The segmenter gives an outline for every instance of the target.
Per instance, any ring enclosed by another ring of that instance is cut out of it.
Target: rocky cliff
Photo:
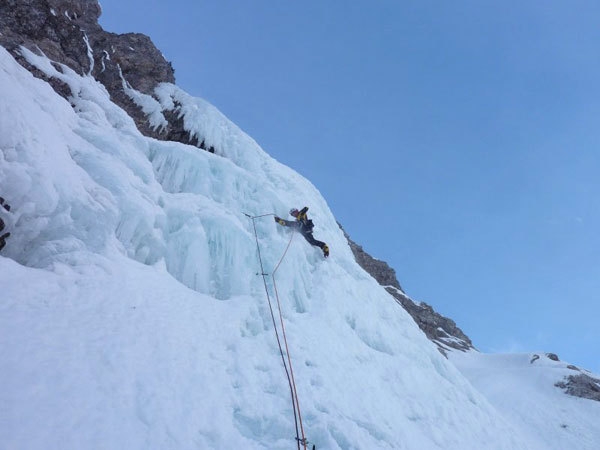
[[[202,138],[186,131],[176,103],[171,109],[163,109],[161,124],[154,124],[138,99],[144,95],[152,97],[156,86],[163,82],[175,83],[174,69],[147,36],[138,33],[116,34],[104,31],[97,21],[102,12],[98,0],[2,0],[0,4],[0,44],[36,76],[49,82],[58,93],[68,100],[71,93],[69,87],[55,77],[50,79],[28,64],[21,54],[21,46],[39,54],[45,54],[59,70],[64,70],[63,65],[81,74],[92,76],[106,87],[112,101],[124,109],[134,120],[139,130],[145,135],[163,140],[173,140],[205,148]],[[213,148],[207,149],[214,152]]]

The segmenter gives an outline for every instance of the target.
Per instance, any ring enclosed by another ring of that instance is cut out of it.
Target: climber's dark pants
[[[6,244],[6,240],[10,235],[10,233],[5,233],[1,235],[0,236],[0,250],[2,250]],[[10,205],[9,205],[5,203],[3,198],[1,196],[0,198],[0,206],[2,206],[8,211],[10,211]],[[0,220],[0,232],[2,232],[3,231],[5,227],[5,223],[1,217]]]
[[[315,239],[313,236],[312,232],[300,232],[308,242],[312,245],[317,246],[322,249],[326,244],[323,242]]]
[[[283,223],[281,224],[287,227],[293,228],[299,232],[311,245],[316,246],[322,249],[327,245],[323,242],[315,239],[313,236],[312,230],[306,231],[300,222],[289,221],[281,219]]]
[[[6,244],[6,237],[7,239],[10,235],[10,233],[6,233],[1,236],[0,237],[0,250],[2,250]]]

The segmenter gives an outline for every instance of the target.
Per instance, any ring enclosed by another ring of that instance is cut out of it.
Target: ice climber
[[[307,216],[308,207],[305,207],[300,210],[293,208],[290,210],[290,214],[297,220],[293,221],[288,221],[276,216],[274,218],[277,223],[283,226],[290,227],[300,232],[309,243],[322,249],[325,258],[329,256],[329,248],[324,242],[317,240],[313,237],[313,232],[314,224]]]
[[[2,250],[6,244],[6,239],[11,235],[8,232],[1,235],[0,236],[0,250]],[[10,211],[10,205],[6,204],[4,198],[0,197],[0,204],[6,211]],[[3,221],[1,217],[0,218],[0,233],[4,230],[5,226],[5,222]]]

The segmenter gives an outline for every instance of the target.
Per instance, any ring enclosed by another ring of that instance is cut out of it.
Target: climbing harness
[[[296,439],[298,450],[302,447],[306,450],[308,442],[305,436],[294,376],[289,349],[286,336],[279,296],[275,279],[275,274],[279,268],[289,249],[295,233],[293,231],[283,254],[271,274],[279,316],[281,330],[287,358],[287,364],[282,346],[269,292],[266,279],[268,275],[264,269],[255,223],[255,219],[275,215],[271,213],[254,216],[245,213],[243,214],[252,220],[261,272],[276,337],[282,361],[286,374],[289,386],[292,403],[296,433]]]

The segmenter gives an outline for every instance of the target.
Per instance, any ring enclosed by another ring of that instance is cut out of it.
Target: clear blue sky
[[[211,1],[102,0],[101,24],[107,31],[147,33],[175,67],[178,84],[192,94],[209,100],[257,141],[272,156],[312,180],[353,239],[373,255],[395,267],[401,285],[412,298],[425,301],[456,321],[482,351],[551,351],[570,362],[600,373],[600,5],[594,1],[376,1],[304,0]]]

